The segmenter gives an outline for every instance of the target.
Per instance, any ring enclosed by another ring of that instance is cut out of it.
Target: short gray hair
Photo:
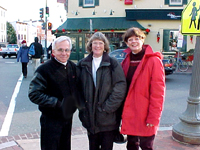
[[[64,41],[68,41],[70,45],[70,51],[72,48],[72,43],[70,37],[66,36],[61,36],[57,38],[56,38],[53,43],[52,46],[52,50],[55,50],[56,48],[56,44]]]

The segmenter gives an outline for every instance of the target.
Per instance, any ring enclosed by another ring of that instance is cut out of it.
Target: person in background
[[[40,124],[41,126],[41,150],[71,150],[71,136],[72,120],[73,114],[78,106],[78,95],[77,85],[78,87],[77,74],[78,74],[76,65],[71,61],[69,59],[71,52],[72,45],[70,37],[64,36],[60,36],[53,42],[52,47],[52,54],[51,59],[47,61],[36,69],[34,76],[30,83],[28,95],[30,100],[34,103],[38,105],[41,112]]]
[[[50,59],[50,56],[52,52],[52,42],[49,47],[47,49],[47,59]]]
[[[121,133],[127,135],[127,150],[139,150],[139,146],[143,150],[153,150],[153,142],[157,131],[163,108],[164,99],[165,95],[165,79],[164,68],[162,62],[162,56],[160,52],[153,52],[152,48],[148,45],[144,45],[145,35],[139,28],[134,28],[134,27],[127,30],[123,36],[124,40],[128,47],[124,52],[128,53],[122,63],[122,67],[124,71],[126,77],[127,85],[128,90],[123,109],[122,120]]]
[[[29,61],[29,57],[28,52],[29,54],[29,47],[28,49],[27,44],[25,40],[24,39],[21,43],[22,45],[19,50],[17,54],[17,62],[21,61],[22,67],[22,71],[24,78],[27,78],[27,66]]]
[[[41,57],[43,57],[44,53],[42,46],[38,41],[38,37],[35,37],[34,41],[35,40],[35,42],[33,42],[30,46],[30,48],[33,43],[35,50],[35,55],[33,56],[32,57],[33,70],[35,73],[35,71],[40,64]]]
[[[87,50],[90,54],[85,58],[79,61],[77,65],[80,70],[80,80],[83,94],[82,101],[84,104],[84,109],[79,111],[79,117],[83,125],[87,130],[88,137],[89,141],[89,150],[112,150],[113,146],[114,137],[116,132],[119,128],[121,116],[118,111],[124,100],[126,92],[126,80],[122,68],[120,64],[116,59],[109,57],[108,53],[109,51],[109,43],[105,35],[100,32],[95,32],[92,36],[87,44]]]

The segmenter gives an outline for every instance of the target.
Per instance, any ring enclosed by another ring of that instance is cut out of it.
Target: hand
[[[155,125],[148,123],[145,125],[148,127],[153,127]]]

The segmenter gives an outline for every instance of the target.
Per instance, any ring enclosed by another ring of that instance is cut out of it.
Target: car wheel
[[[2,55],[3,58],[5,58],[5,55]]]
[[[8,55],[9,58],[12,56]]]

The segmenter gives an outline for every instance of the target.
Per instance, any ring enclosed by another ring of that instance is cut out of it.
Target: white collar
[[[67,64],[67,60],[65,63],[61,62],[55,57],[54,57],[56,61],[66,66]]]

